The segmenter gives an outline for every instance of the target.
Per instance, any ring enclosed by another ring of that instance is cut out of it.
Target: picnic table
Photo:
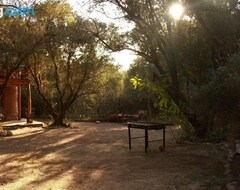
[[[164,152],[165,148],[165,138],[166,140],[165,131],[166,127],[169,126],[173,125],[173,123],[165,122],[156,123],[144,122],[127,122],[126,124],[128,127],[128,131],[129,147],[130,151],[131,149],[131,140],[134,139],[145,138],[145,153],[147,153],[148,146],[149,142],[161,141],[162,141],[162,149]],[[151,130],[162,130],[162,139],[151,140],[151,141],[149,140],[148,131]],[[131,131],[132,127],[134,129],[141,129],[145,131],[145,135],[144,136],[136,137],[131,137]]]

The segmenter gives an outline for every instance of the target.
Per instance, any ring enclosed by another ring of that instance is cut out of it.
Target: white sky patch
[[[136,56],[132,51],[126,50],[122,50],[124,51],[112,53],[113,58],[115,59],[115,63],[121,65],[121,70],[123,70],[124,71],[129,69],[131,62],[132,64],[135,58],[136,60]]]
[[[129,31],[134,28],[134,24],[130,23],[125,20],[120,18],[120,17],[124,16],[117,9],[117,7],[114,7],[112,4],[106,3],[101,7],[94,7],[93,1],[91,0],[68,0],[74,11],[78,14],[87,19],[96,19],[102,22],[109,24],[109,23],[113,23],[119,27],[119,32],[124,32]],[[121,70],[128,70],[130,66],[131,63],[133,63],[133,60],[136,59],[136,55],[132,52],[128,50],[122,50],[124,51],[111,53],[111,54],[115,61],[114,63],[122,66]],[[102,13],[105,12],[105,14]]]

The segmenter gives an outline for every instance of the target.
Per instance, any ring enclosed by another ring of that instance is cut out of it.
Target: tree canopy
[[[135,23],[135,27],[131,33],[127,34],[129,42],[124,45],[131,47],[134,43],[136,48],[134,51],[144,58],[149,63],[155,65],[159,73],[159,88],[163,88],[163,94],[159,97],[162,99],[169,98],[174,105],[176,105],[183,117],[184,116],[194,129],[196,135],[200,137],[206,136],[209,130],[214,124],[218,110],[210,106],[204,108],[200,106],[205,103],[206,99],[201,99],[202,89],[210,85],[219,69],[223,66],[228,66],[229,57],[240,50],[238,49],[239,33],[239,2],[230,0],[210,1],[181,1],[185,8],[185,17],[178,21],[174,21],[169,14],[168,9],[174,1],[140,0],[142,1],[134,0],[129,1],[121,0],[104,0],[100,1],[96,1],[97,4],[107,2],[111,3],[118,7],[123,14],[125,19]],[[221,99],[224,103],[224,97]]]
[[[5,17],[0,20],[1,25],[0,48],[0,66],[9,70],[8,79],[16,69],[23,65],[31,70],[33,82],[40,96],[47,107],[49,114],[53,117],[56,124],[62,123],[69,109],[76,110],[73,105],[87,105],[97,117],[106,117],[112,112],[132,112],[136,109],[148,109],[150,113],[157,108],[161,111],[154,111],[157,116],[175,120],[185,126],[191,126],[196,136],[205,137],[213,133],[214,128],[221,123],[226,123],[230,124],[238,122],[239,88],[238,69],[239,53],[240,25],[240,16],[239,1],[233,0],[206,1],[188,0],[181,1],[161,0],[94,0],[95,6],[99,6],[105,3],[117,7],[122,17],[116,19],[124,19],[128,22],[133,23],[133,29],[126,32],[120,31],[117,25],[104,23],[94,19],[84,18],[74,13],[67,1],[49,0],[33,4],[37,14],[33,17]],[[109,53],[124,49],[133,50],[139,57],[126,73],[118,71],[118,67],[112,65]],[[174,20],[169,13],[169,8],[175,1],[184,5],[184,15],[178,20]],[[5,88],[2,87],[0,96]]]

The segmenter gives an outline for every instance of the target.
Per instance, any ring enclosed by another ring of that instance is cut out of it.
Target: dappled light
[[[14,136],[7,138],[1,140],[0,151],[0,165],[1,189],[6,190],[10,188],[24,189],[31,188],[39,190],[48,188],[57,189],[95,189],[118,188],[122,189],[126,187],[133,189],[137,189],[148,184],[150,180],[151,184],[151,188],[163,188],[171,187],[174,183],[172,179],[176,179],[179,183],[194,184],[194,182],[190,183],[192,175],[199,175],[200,178],[205,172],[212,172],[212,176],[217,174],[215,172],[222,160],[221,156],[213,158],[214,151],[209,156],[208,152],[213,150],[211,145],[202,145],[175,145],[171,130],[167,130],[167,147],[164,153],[158,151],[158,142],[152,143],[149,148],[149,153],[145,154],[143,150],[143,140],[138,140],[133,144],[134,148],[130,153],[128,149],[127,128],[121,124],[107,123],[96,124],[94,123],[75,123],[71,129],[60,129],[44,130],[40,133],[31,133],[34,131],[39,131],[39,128],[33,128],[17,129],[16,132],[21,131],[25,133],[28,129],[32,132],[24,136]],[[159,138],[159,133],[151,131],[149,135],[153,139]],[[133,130],[132,135],[138,136],[143,134],[141,130]],[[207,179],[203,178],[201,182],[205,184]],[[146,177],[150,177],[149,181],[145,181]]]
[[[21,1],[0,0],[0,190],[26,190],[30,189],[47,190],[129,190],[150,190],[185,189],[198,190],[240,188],[240,157],[239,153],[240,135],[240,18],[240,1],[232,0],[187,0],[162,1],[158,0],[52,0],[35,1],[31,0]]]

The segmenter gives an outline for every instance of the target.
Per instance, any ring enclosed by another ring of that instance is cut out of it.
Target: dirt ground
[[[201,190],[208,189],[221,189],[225,182],[223,164],[225,160],[224,154],[219,147],[220,145],[207,144],[175,143],[169,130],[167,130],[167,136],[166,149],[163,153],[158,150],[160,142],[151,143],[147,155],[144,151],[144,143],[142,139],[132,141],[132,150],[128,151],[128,144],[127,127],[121,124],[109,123],[80,123],[74,122],[71,129],[64,128],[48,130],[37,127],[31,128],[25,128],[13,130],[13,137],[0,137],[0,189],[5,190],[105,190],[176,190],[180,189],[185,190],[197,189]],[[151,131],[149,135],[152,140],[161,135],[161,131]],[[132,135],[137,136],[144,134],[142,130],[134,129]]]

